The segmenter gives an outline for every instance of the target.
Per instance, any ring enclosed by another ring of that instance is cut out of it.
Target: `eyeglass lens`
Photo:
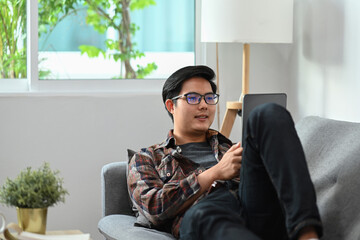
[[[208,93],[204,95],[197,94],[198,93],[191,93],[187,95],[186,96],[187,102],[190,104],[199,104],[201,100],[202,97],[204,96],[204,99],[207,104],[212,104],[212,105],[217,103],[218,99],[217,95],[212,93]]]

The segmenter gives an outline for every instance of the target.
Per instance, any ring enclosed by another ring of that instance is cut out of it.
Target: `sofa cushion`
[[[314,184],[317,195],[317,201],[324,228],[324,235],[323,239],[331,240],[346,239],[350,240],[355,239],[359,239],[360,233],[360,211],[358,211],[358,205],[360,201],[360,179],[359,175],[360,171],[360,123],[355,123],[333,120],[311,116],[303,119],[298,122],[296,126],[298,133],[304,149],[311,177]]]
[[[163,240],[168,240],[175,239],[170,233],[162,232],[158,231],[154,229],[150,229],[141,227],[133,227],[137,217],[132,216],[124,215],[110,215],[104,217],[99,221],[98,226],[99,231],[107,238],[105,239],[114,240],[119,240],[117,239],[126,240],[150,239]]]

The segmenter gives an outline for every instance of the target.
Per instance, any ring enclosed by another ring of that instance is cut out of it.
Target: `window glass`
[[[26,78],[26,6],[26,1],[2,0],[0,2],[0,78],[7,79],[11,79]]]
[[[67,10],[63,5],[60,10],[56,10],[58,14],[49,21],[52,16],[44,17],[43,12],[53,0],[44,0],[39,2],[39,79],[89,79],[164,78],[180,67],[187,65],[193,65],[195,61],[194,47],[195,43],[195,0],[172,1],[166,0],[145,0],[117,1],[124,4],[129,2],[129,6],[123,6],[122,4],[114,5],[112,0],[68,0]]]

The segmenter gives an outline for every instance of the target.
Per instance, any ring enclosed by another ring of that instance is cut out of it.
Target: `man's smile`
[[[200,115],[196,115],[195,118],[199,120],[204,120],[208,119],[208,115],[202,114]]]
[[[194,117],[197,118],[203,119],[208,118],[208,115],[198,115]]]

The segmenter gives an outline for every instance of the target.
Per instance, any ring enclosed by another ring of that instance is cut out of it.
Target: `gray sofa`
[[[318,117],[306,117],[295,125],[304,148],[310,172],[317,194],[318,205],[325,229],[323,239],[330,240],[360,240],[360,212],[359,208],[360,198],[360,123],[355,123],[332,120]],[[108,239],[132,240],[137,239],[174,239],[170,234],[150,229],[134,226],[136,219],[132,211],[128,195],[126,181],[126,162],[118,162],[105,165],[102,170],[102,192],[103,216],[98,225],[99,231]]]
[[[127,162],[116,162],[105,165],[102,169],[101,176],[102,200],[102,212],[103,216],[98,224],[98,228],[101,234],[103,234],[106,239],[111,240],[132,240],[149,239],[164,240],[175,239],[171,234],[147,228],[135,226],[136,218],[132,210],[131,203],[128,195],[126,175],[127,166]]]

